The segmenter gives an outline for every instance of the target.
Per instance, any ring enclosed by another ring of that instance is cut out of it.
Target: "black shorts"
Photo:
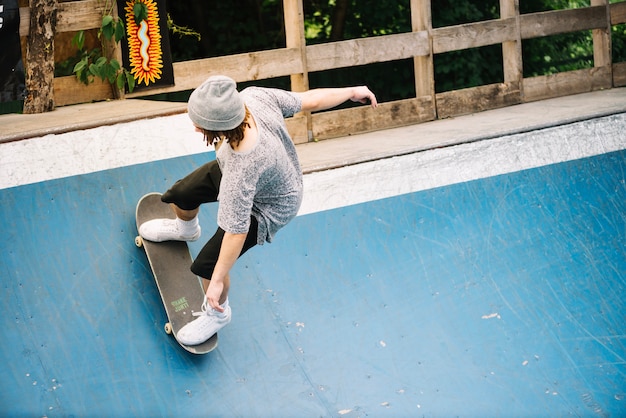
[[[194,210],[204,203],[217,202],[221,177],[221,172],[217,161],[212,161],[197,169],[184,178],[176,182],[162,197],[162,202],[172,203],[184,210]],[[218,227],[214,235],[204,246],[192,264],[191,271],[201,277],[210,280],[219,256],[222,242],[225,232],[222,228]],[[255,217],[251,215],[251,225],[240,256],[257,244],[258,223]]]

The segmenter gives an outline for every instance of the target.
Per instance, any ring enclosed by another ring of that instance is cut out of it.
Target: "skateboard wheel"
[[[164,325],[164,329],[167,335],[168,333],[168,335],[172,334],[172,326],[169,322]]]
[[[143,241],[141,236],[136,236],[135,240],[135,244],[136,246],[141,248],[143,245]]]

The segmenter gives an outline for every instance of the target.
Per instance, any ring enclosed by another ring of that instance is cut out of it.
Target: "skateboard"
[[[140,235],[135,238],[136,247],[142,247],[145,251],[169,321],[164,326],[165,332],[176,337],[179,330],[189,322],[195,319],[192,312],[200,312],[204,297],[204,293],[198,277],[190,271],[192,260],[187,242],[171,241],[157,243],[142,239]],[[161,193],[150,193],[143,196],[139,201],[136,208],[136,220],[137,230],[144,222],[157,218],[176,218],[168,203],[161,202]],[[216,348],[218,342],[217,333],[207,341],[198,345],[188,346],[177,341],[185,350],[195,354],[205,354]]]

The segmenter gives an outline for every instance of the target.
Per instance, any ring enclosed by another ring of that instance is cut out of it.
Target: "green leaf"
[[[107,41],[108,40],[112,40],[114,36],[115,32],[115,28],[114,30],[113,26],[106,26],[108,27],[103,27],[101,32]]]
[[[85,84],[87,84],[83,79],[83,72],[81,71],[76,71],[75,74],[76,78],[81,82]]]
[[[73,73],[77,73],[81,72],[86,68],[88,64],[88,60],[87,57],[83,57],[79,62],[77,62],[72,71]]]
[[[107,62],[107,58],[102,56],[98,58],[95,63],[96,66],[100,67],[104,66]]]
[[[72,45],[73,45],[80,51],[82,51],[84,47],[85,35],[83,30],[77,32],[72,39]]]
[[[125,80],[125,75],[123,72],[119,72],[116,79],[116,85],[118,89],[118,90],[122,90],[124,87],[126,79]]]
[[[125,28],[123,22],[119,19],[115,26],[115,32],[114,34],[116,43],[121,41],[121,39],[123,39],[125,35]]]
[[[113,17],[109,15],[103,17],[102,25],[101,30],[102,35],[108,40],[112,40],[116,30],[113,19]]]
[[[76,74],[79,81],[86,85],[87,85],[92,81],[90,77],[90,75],[88,71],[82,71]]]
[[[128,70],[124,70],[124,73],[126,76],[127,83],[129,88],[129,92],[133,93],[132,92],[134,89],[136,81],[134,77]]]
[[[116,72],[113,68],[111,64],[112,63],[106,63],[108,64],[102,66],[101,71],[102,71],[101,75],[103,79],[107,79],[112,85],[115,81],[115,78]]]
[[[135,23],[138,24],[143,20],[147,20],[148,16],[148,13],[147,6],[143,3],[139,1],[136,1],[133,7],[133,11]]]
[[[111,59],[109,63],[110,67],[116,72],[120,70],[121,68],[120,62],[115,59]]]
[[[91,64],[89,67],[89,71],[92,75],[102,78],[100,79],[104,79],[101,74],[101,67],[100,67],[95,64]]]
[[[113,16],[111,15],[107,15],[103,16],[101,27],[103,28],[110,25],[113,21]]]

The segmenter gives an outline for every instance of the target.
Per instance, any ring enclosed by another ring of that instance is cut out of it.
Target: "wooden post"
[[[593,45],[594,51],[594,67],[608,67],[611,74],[611,80],[612,78],[612,60],[611,27],[610,6],[608,0],[591,0],[591,6],[604,6],[606,9],[606,16],[607,24],[605,28],[597,29],[592,30]]]
[[[302,0],[283,0],[286,41],[286,48],[300,48],[303,73],[291,75],[291,85],[293,91],[305,91],[309,89],[308,80],[306,48],[306,43],[304,33],[304,16]]]
[[[103,42],[104,52],[107,59],[116,59],[123,66],[123,58],[120,43],[116,43],[114,39],[110,40],[110,41],[103,38]],[[125,99],[125,89],[118,89],[116,83],[112,83],[111,86],[113,97],[116,99]],[[115,20],[119,18],[117,3],[116,1],[113,1],[111,8],[111,14]],[[165,13],[162,10],[161,13]]]
[[[308,90],[309,86],[307,62],[306,43],[304,32],[304,17],[303,4],[302,0],[283,0],[284,17],[286,41],[286,48],[298,48],[300,51],[300,58],[302,69],[302,73],[290,75],[292,91],[301,92]],[[299,115],[304,119],[298,123],[302,124],[301,129],[293,128],[293,138],[296,143],[311,141],[313,135],[311,112],[303,112]]]
[[[25,63],[25,72],[26,94],[23,111],[28,114],[48,112],[54,109],[53,79],[54,75],[54,37],[56,29],[57,13],[57,0],[30,0],[30,20]]]
[[[414,57],[415,84],[416,94],[416,98],[425,97],[430,97],[433,104],[433,110],[432,119],[436,118],[435,88],[433,60],[432,34],[432,25],[431,0],[410,0],[412,32],[428,31],[429,49],[429,54],[425,56],[418,56]]]
[[[520,21],[519,0],[500,0],[500,19],[515,18],[515,28],[516,40],[504,42],[502,45],[504,78],[505,83],[514,82],[519,83],[520,91],[522,88],[523,68]],[[521,93],[523,98],[523,91]]]

